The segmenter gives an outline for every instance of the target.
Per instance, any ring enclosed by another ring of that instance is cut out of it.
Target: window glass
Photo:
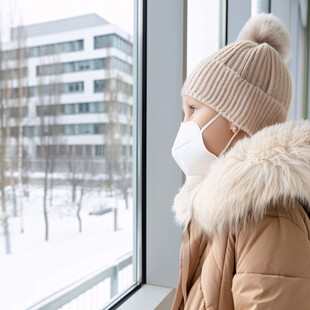
[[[130,55],[132,52],[132,43],[126,41],[115,34],[110,34],[112,35],[107,35],[95,36],[94,39],[94,48],[96,49],[113,47],[122,51]]]
[[[189,1],[187,11],[187,75],[189,75],[197,64],[203,59],[220,49],[225,45],[225,24],[222,15],[225,11],[224,6],[225,1],[221,0],[217,0],[213,1],[209,0],[197,0],[193,1]],[[201,14],[201,12],[205,12],[205,14]]]
[[[62,106],[62,110],[63,114],[74,114],[75,112],[75,105],[73,104],[65,104]]]
[[[85,152],[86,152],[86,156],[92,156],[93,154],[93,147],[90,145],[86,145]]]
[[[70,62],[62,64],[62,73],[70,73],[75,71],[75,67],[74,64],[76,63],[72,62]]]
[[[115,57],[104,58],[87,60],[81,61],[71,62],[67,62],[50,65],[40,65],[36,67],[36,76],[43,75],[51,75],[57,72],[63,73],[70,73],[84,71],[104,69],[116,69],[125,73],[130,74],[132,73],[132,65],[131,65],[120,59]],[[16,70],[11,73],[15,76],[19,73]],[[26,69],[23,76],[26,76]]]
[[[94,83],[94,91],[95,93],[99,92],[103,92],[103,91],[105,88],[105,84],[106,84],[104,80],[95,80]]]
[[[137,126],[134,109],[139,101],[133,98],[138,76],[133,74],[133,69],[137,66],[133,47],[138,45],[134,40],[134,0],[85,0],[47,0],[41,1],[31,0],[17,1],[15,6],[10,5],[10,1],[0,0],[0,10],[7,21],[0,24],[1,38],[0,76],[2,82],[0,86],[0,114],[6,122],[0,122],[0,156],[3,160],[4,173],[0,173],[0,194],[5,198],[0,201],[0,264],[1,268],[0,287],[6,288],[0,299],[0,309],[102,309],[121,295],[135,287],[141,280],[141,259],[137,255],[138,237],[137,220],[139,216],[135,199],[137,183],[134,153],[136,139],[133,135],[133,126]]]
[[[103,157],[104,153],[103,152],[103,145],[96,145],[95,148],[95,156],[98,157]]]
[[[75,133],[75,125],[65,125],[64,128],[65,130],[64,131],[65,135],[74,135]]]
[[[100,102],[91,102],[93,103],[89,103],[89,112],[94,113],[103,112],[100,110],[100,106],[103,104]]]
[[[89,103],[85,102],[86,103],[79,103],[79,113],[85,113],[89,112]]]

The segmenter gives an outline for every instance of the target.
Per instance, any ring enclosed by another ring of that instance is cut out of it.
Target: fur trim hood
[[[208,174],[200,176],[193,176],[187,179],[175,197],[172,207],[175,214],[175,222],[185,228],[193,216],[196,221],[207,234],[214,234],[227,228],[234,229],[243,224],[249,219],[256,221],[262,218],[271,204],[281,201],[285,201],[284,206],[289,206],[289,202],[297,198],[310,202],[310,120],[291,120],[263,128],[251,137],[246,137],[240,140],[227,152],[211,165]]]

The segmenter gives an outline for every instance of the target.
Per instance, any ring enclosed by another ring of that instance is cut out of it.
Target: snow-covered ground
[[[78,221],[74,213],[74,207],[70,205],[71,193],[70,188],[54,188],[53,193],[53,204],[51,208],[48,201],[49,218],[49,241],[44,241],[45,231],[42,197],[43,193],[43,188],[32,186],[30,190],[30,196],[24,207],[24,233],[20,234],[21,222],[20,217],[9,218],[9,228],[12,254],[6,255],[3,231],[3,226],[0,227],[0,310],[23,310],[62,288],[103,267],[108,266],[117,258],[131,251],[133,247],[133,206],[131,196],[129,200],[129,209],[125,209],[125,202],[121,197],[118,199],[119,219],[120,230],[114,232],[113,227],[114,223],[113,212],[98,216],[87,214],[91,211],[96,210],[102,205],[114,206],[116,202],[115,197],[108,197],[96,191],[85,193],[83,200],[83,206],[80,214],[82,219],[82,234],[78,230]]]

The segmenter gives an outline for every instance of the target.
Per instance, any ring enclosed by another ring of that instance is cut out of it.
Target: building
[[[131,35],[94,13],[80,16],[20,27],[11,29],[12,40],[6,44],[2,44],[2,84],[1,88],[6,90],[1,99],[7,112],[3,119],[7,117],[10,129],[9,138],[13,158],[18,158],[18,137],[22,136],[23,160],[27,159],[32,171],[42,171],[47,157],[53,158],[56,163],[53,171],[66,171],[66,162],[79,159],[84,162],[86,158],[97,163],[95,170],[104,173],[107,168],[104,164],[107,160],[107,145],[116,139],[120,147],[120,158],[130,160],[132,153],[132,124],[133,44]],[[107,133],[113,133],[113,137]]]

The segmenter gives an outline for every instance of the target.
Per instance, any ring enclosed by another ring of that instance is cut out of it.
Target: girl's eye
[[[190,109],[196,109],[196,107],[194,106],[190,106]],[[194,112],[194,111],[193,110],[193,112]]]

